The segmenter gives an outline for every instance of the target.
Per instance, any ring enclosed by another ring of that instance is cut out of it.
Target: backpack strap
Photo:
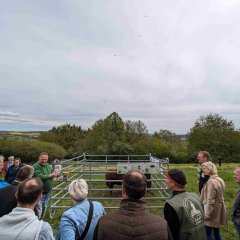
[[[93,214],[93,205],[92,201],[89,200],[89,206],[90,204],[89,208],[88,219],[86,225],[86,226],[83,232],[79,238],[78,240],[84,240],[85,237],[89,229],[91,222]]]

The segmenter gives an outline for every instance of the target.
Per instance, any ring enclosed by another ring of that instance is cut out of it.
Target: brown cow
[[[105,175],[105,180],[109,180],[109,181],[106,181],[106,186],[110,189],[110,196],[112,195],[112,190],[111,189],[113,189],[114,185],[122,185],[122,179],[123,179],[124,174],[118,174],[116,169],[109,169],[106,173]],[[147,181],[147,188],[151,188],[151,181]],[[146,176],[146,178],[150,180],[151,179],[151,174],[144,174]],[[114,180],[119,180],[119,181],[114,181]],[[110,181],[110,180],[113,180],[113,181]],[[121,181],[120,180],[121,180]]]

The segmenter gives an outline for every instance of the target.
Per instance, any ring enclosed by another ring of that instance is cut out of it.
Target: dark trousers
[[[216,240],[222,240],[222,238],[220,234],[220,228],[216,228],[207,226],[205,226],[206,230],[206,234],[207,240],[213,240],[212,236],[212,232],[213,232],[214,238]]]

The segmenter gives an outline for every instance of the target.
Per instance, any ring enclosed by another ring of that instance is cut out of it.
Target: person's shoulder
[[[50,224],[48,222],[44,221],[43,222],[42,229],[47,229],[52,230],[52,228]]]
[[[106,221],[110,220],[111,222],[112,218],[114,220],[117,218],[115,217],[122,214],[118,211],[120,210],[115,210],[117,211],[111,212],[100,217],[99,222],[104,221]]]
[[[200,199],[200,194],[195,192],[186,192],[187,195],[197,197],[195,198]]]
[[[12,183],[8,185],[1,189],[0,190],[7,191],[17,190],[18,186],[19,185],[16,185]]]
[[[82,215],[85,211],[86,207],[86,205],[78,204],[74,204],[76,205],[71,206],[64,211],[62,215],[62,218],[73,219],[74,219],[78,216]]]
[[[94,207],[98,207],[103,208],[103,207],[102,203],[101,203],[97,201],[92,201],[92,202],[94,206]]]
[[[75,206],[72,206],[68,208],[63,212],[62,216],[67,216],[71,215],[74,211],[78,211],[77,206],[78,205],[73,205]]]
[[[33,164],[32,167],[34,168],[39,166],[39,162],[37,162]]]
[[[2,180],[0,180],[0,190],[4,189],[7,189],[5,188],[10,186],[10,184]],[[4,190],[4,191],[5,191],[6,190]]]
[[[52,170],[52,168],[50,164],[48,163],[46,163],[46,165],[44,167]]]

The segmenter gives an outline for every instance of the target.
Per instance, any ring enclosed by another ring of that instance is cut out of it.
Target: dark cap
[[[183,187],[187,184],[186,177],[183,171],[179,169],[173,168],[175,169],[171,169],[167,171],[166,175],[167,177],[178,185],[182,187]]]

